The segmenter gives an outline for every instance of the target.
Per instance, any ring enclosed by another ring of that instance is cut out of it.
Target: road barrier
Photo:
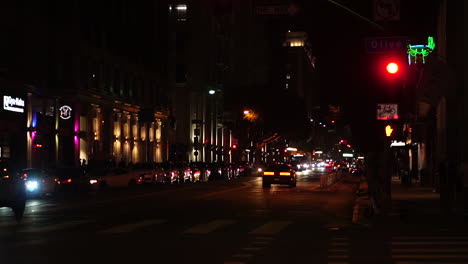
[[[320,178],[320,188],[325,188],[335,183],[343,176],[345,172],[341,171],[338,171],[330,174],[322,175]]]

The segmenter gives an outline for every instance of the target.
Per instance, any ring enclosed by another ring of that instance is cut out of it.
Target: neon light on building
[[[417,62],[417,57],[420,56],[422,57],[422,61],[424,65],[425,61],[425,60],[428,55],[435,49],[435,43],[433,37],[428,37],[428,44],[426,45],[408,45],[408,52],[407,50],[408,56],[408,62],[410,66],[412,63],[412,57],[414,60],[416,64]]]

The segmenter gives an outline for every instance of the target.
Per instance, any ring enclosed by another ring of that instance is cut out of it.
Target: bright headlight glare
[[[26,187],[28,191],[32,191],[31,192],[36,190],[37,189],[39,184],[38,183],[37,181],[27,181],[26,183]]]

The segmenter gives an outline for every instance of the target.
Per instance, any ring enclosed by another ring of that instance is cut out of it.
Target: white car
[[[89,172],[90,178],[90,182],[91,186],[96,186],[100,188],[107,188],[128,187],[133,186],[137,184],[140,175],[136,172],[127,169],[121,168],[108,168],[106,169],[101,169],[93,170]]]

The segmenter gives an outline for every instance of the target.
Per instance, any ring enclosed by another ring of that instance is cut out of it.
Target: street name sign
[[[395,37],[370,37],[365,39],[365,47],[367,52],[370,53],[397,52],[406,53],[407,49],[408,37],[402,36],[397,36]]]

